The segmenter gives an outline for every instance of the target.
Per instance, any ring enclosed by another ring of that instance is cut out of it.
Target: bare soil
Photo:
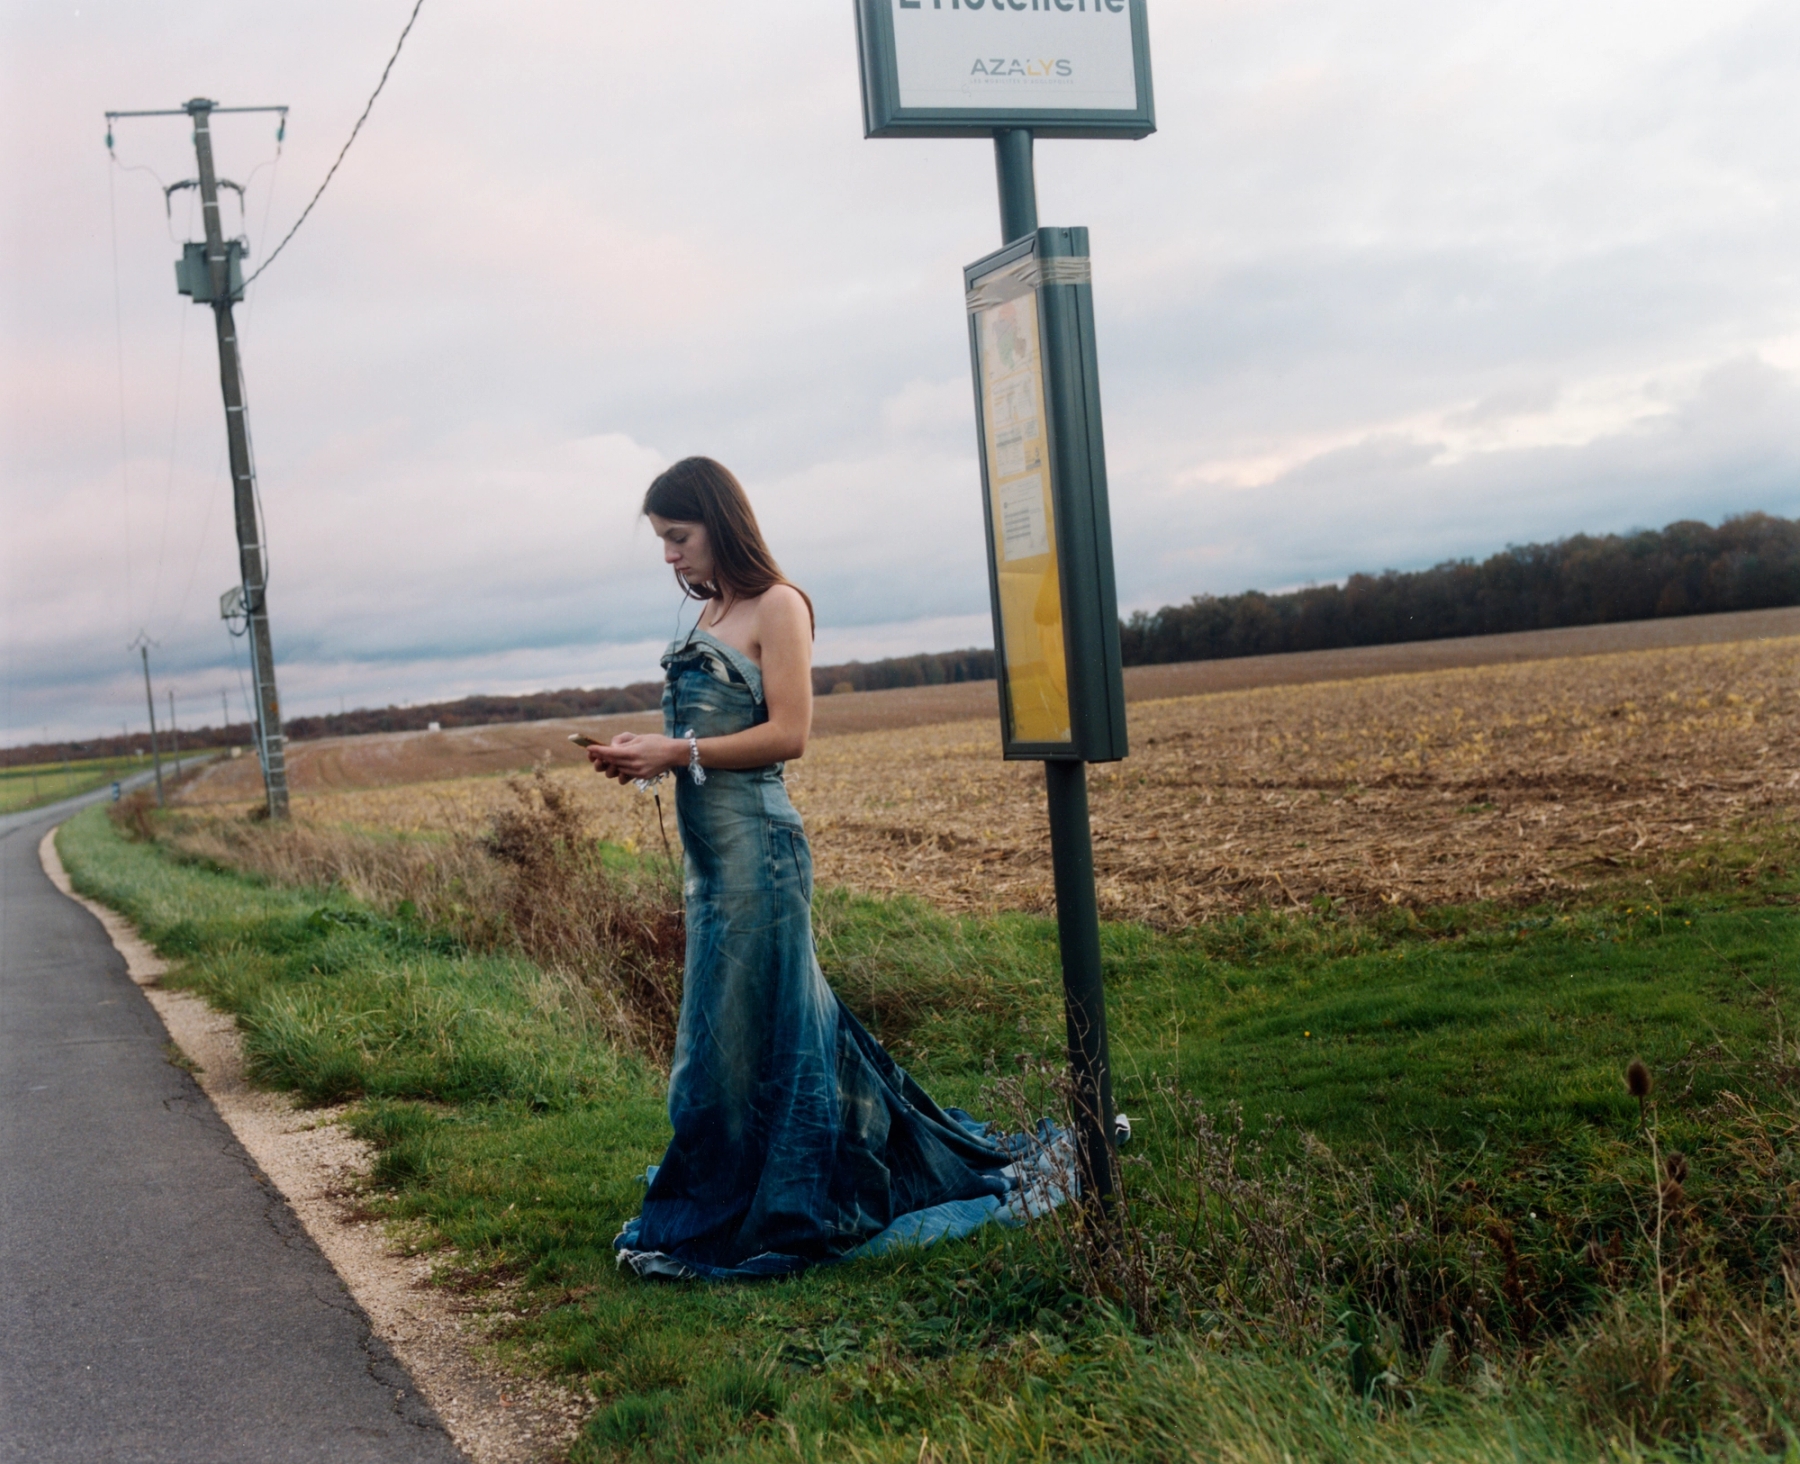
[[[1129,760],[1090,769],[1090,800],[1102,914],[1169,927],[1216,915],[1327,898],[1357,908],[1551,899],[1640,867],[1646,873],[1750,822],[1790,822],[1800,815],[1800,637],[1276,687],[1133,705]],[[821,742],[791,774],[795,800],[808,821],[820,881],[878,893],[914,893],[948,909],[1053,909],[1042,769],[999,761],[986,728],[964,724],[918,733],[876,733]]]
[[[1129,668],[1124,674],[1128,702],[1139,702],[1220,692],[1673,647],[1800,635],[1800,607],[1350,649]],[[321,739],[290,746],[290,786],[300,793],[439,781],[524,770],[538,761],[575,768],[586,760],[566,739],[573,730],[606,737],[620,730],[660,730],[658,713],[595,718]],[[827,696],[816,701],[814,736],[824,738],[975,720],[998,722],[994,681]],[[254,760],[246,757],[217,765],[181,796],[187,802],[240,802],[257,798],[261,779]]]
[[[1132,704],[1130,758],[1088,773],[1102,914],[1171,928],[1221,913],[1329,899],[1357,908],[1550,899],[1640,866],[1648,872],[1754,820],[1783,822],[1800,815],[1800,636],[1272,686]],[[820,883],[876,894],[914,894],[952,911],[1053,908],[1042,768],[999,759],[991,720],[822,736],[788,771],[790,790],[809,827]],[[502,778],[468,777],[297,795],[296,835],[309,827],[433,838],[476,835],[513,796]],[[596,778],[582,764],[549,774],[570,789],[594,835],[652,852],[677,836],[665,801],[663,827],[654,800]]]

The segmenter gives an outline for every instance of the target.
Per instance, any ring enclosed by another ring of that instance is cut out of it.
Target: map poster
[[[1062,600],[1048,454],[1042,357],[1036,291],[1025,287],[1018,294],[976,311],[989,497],[1012,740],[1023,743],[1056,744],[1072,741]]]

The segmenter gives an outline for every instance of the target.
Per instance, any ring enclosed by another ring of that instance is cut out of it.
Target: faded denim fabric
[[[962,1235],[991,1221],[1016,1224],[1061,1200],[1072,1168],[1067,1135],[1045,1124],[1036,1135],[999,1139],[963,1111],[940,1109],[846,1009],[824,980],[816,958],[811,925],[812,867],[807,838],[777,765],[755,770],[708,770],[704,785],[677,773],[676,809],[685,852],[687,943],[683,998],[667,1105],[674,1135],[662,1164],[651,1169],[643,1209],[614,1242],[621,1262],[646,1275],[722,1278],[779,1275],[849,1255]],[[665,654],[664,721],[669,735],[724,736],[767,721],[759,669],[741,653],[697,629]]]

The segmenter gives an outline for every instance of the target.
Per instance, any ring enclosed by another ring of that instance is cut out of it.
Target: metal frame
[[[1138,107],[1131,111],[1088,109],[1022,109],[902,108],[893,22],[893,0],[856,0],[856,6],[866,138],[988,136],[1007,130],[1026,129],[1041,137],[1140,139],[1156,131],[1146,5],[1148,0],[1127,0],[1131,22]]]
[[[1019,742],[1014,736],[987,442],[986,397],[978,319],[969,314],[990,597],[993,616],[1004,757],[1010,760],[1118,761],[1127,756],[1128,743],[1091,290],[1089,283],[1043,283],[1035,288],[1044,383],[1046,457],[1057,546],[1071,734],[1068,743]],[[1086,228],[1042,228],[965,268],[965,289],[1027,257],[1086,260],[1089,252]]]

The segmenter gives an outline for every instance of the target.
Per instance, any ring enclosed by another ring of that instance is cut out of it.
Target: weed
[[[154,794],[147,786],[125,794],[107,808],[113,822],[126,837],[141,842],[154,842],[157,832],[152,820],[152,813],[156,806]]]
[[[497,812],[480,844],[507,872],[493,888],[501,926],[519,950],[551,969],[568,972],[580,978],[608,1004],[616,1033],[657,1061],[665,1063],[673,1045],[679,1011],[685,936],[684,917],[673,875],[654,862],[612,860],[586,836],[579,806],[540,766],[531,780],[509,780],[516,803]]]
[[[192,1076],[198,1076],[205,1072],[203,1068],[173,1041],[164,1043],[164,1058],[170,1065]]]
[[[383,910],[414,939],[444,931],[457,949],[523,954],[563,985],[568,1010],[626,1048],[666,1063],[679,1011],[684,928],[679,896],[667,870],[652,862],[621,857],[592,840],[568,792],[540,769],[533,777],[508,780],[511,802],[495,811],[484,828],[459,828],[436,840],[419,840],[294,824],[270,825],[176,815],[163,833],[174,850],[201,864],[250,872],[279,885],[334,890]],[[135,837],[154,838],[158,833],[146,810],[126,820]],[[349,1067],[324,1050],[306,1058],[347,1074]],[[343,911],[323,911],[320,919],[347,919]]]

